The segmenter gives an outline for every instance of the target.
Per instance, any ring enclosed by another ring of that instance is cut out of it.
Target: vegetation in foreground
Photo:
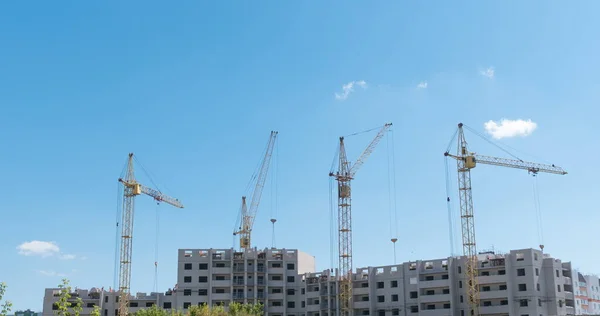
[[[191,306],[185,312],[179,311],[169,311],[159,308],[155,305],[149,308],[141,309],[134,313],[134,316],[260,316],[264,314],[264,309],[262,304],[241,304],[233,302],[229,306],[228,312],[224,308],[219,306],[211,308],[205,305],[201,306]],[[72,289],[68,279],[63,279],[61,284],[58,286],[59,290],[58,301],[55,303],[58,309],[53,312],[57,316],[80,316],[83,309],[82,305],[84,301],[79,297],[72,299]],[[3,301],[7,286],[4,282],[0,282],[0,316],[6,316],[11,310],[12,305],[10,301]],[[91,313],[92,316],[101,316],[100,309],[96,304]]]
[[[12,307],[12,303],[10,301],[6,300],[5,299],[3,303],[3,298],[4,298],[7,286],[5,282],[0,282],[0,316],[5,316],[10,312]]]

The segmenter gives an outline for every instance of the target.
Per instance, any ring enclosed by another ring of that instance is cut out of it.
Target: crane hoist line
[[[126,171],[124,178],[119,178],[118,181],[123,184],[123,200],[121,226],[121,238],[119,268],[119,303],[118,316],[127,316],[129,313],[130,287],[131,281],[132,241],[133,237],[133,226],[135,202],[135,197],[143,194],[151,197],[158,202],[163,202],[178,208],[184,208],[183,204],[177,199],[171,197],[164,194],[158,190],[147,187],[137,181],[134,174],[134,154],[130,153],[128,159]]]
[[[339,137],[338,168],[337,172],[330,171],[329,176],[337,180],[338,186],[338,248],[339,252],[338,273],[338,277],[340,280],[339,302],[340,310],[340,316],[349,316],[353,315],[353,295],[352,240],[352,223],[351,200],[351,180],[353,180],[356,173],[373,151],[379,143],[381,139],[392,125],[392,123],[387,123],[380,128],[378,133],[353,165],[347,159],[344,140],[344,137]]]
[[[450,154],[449,149],[443,154],[447,157],[453,158],[457,161],[458,183],[462,236],[463,254],[466,258],[466,273],[468,281],[467,290],[468,301],[470,312],[466,315],[479,316],[480,301],[478,279],[478,262],[476,246],[474,214],[473,207],[471,179],[471,169],[475,168],[478,164],[484,164],[526,170],[530,173],[535,174],[541,172],[553,174],[566,175],[567,172],[554,164],[550,165],[524,161],[520,159],[511,159],[480,155],[469,151],[467,142],[464,135],[463,127],[463,123],[459,123],[453,138],[457,136],[457,154]]]

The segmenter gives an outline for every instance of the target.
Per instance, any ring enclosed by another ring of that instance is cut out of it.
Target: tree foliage
[[[0,282],[0,316],[5,316],[11,311],[12,303],[6,299],[3,304],[2,302],[5,295],[7,286],[5,282]]]
[[[250,304],[241,304],[233,302],[229,305],[229,309],[228,313],[222,306],[216,306],[211,308],[206,305],[198,306],[190,306],[185,313],[178,311],[170,311],[160,308],[155,305],[149,308],[138,310],[135,314],[135,316],[262,316],[264,313],[263,305],[257,304],[258,305]]]
[[[264,308],[262,304],[242,304],[234,302],[229,305],[229,315],[234,316],[260,316],[264,314]]]
[[[140,309],[134,313],[134,316],[260,316],[264,315],[264,308],[262,304],[242,304],[234,302],[229,305],[228,312],[221,306],[216,306],[211,308],[207,305],[197,306],[191,306],[184,312],[173,310],[166,310],[154,305],[148,308]],[[57,287],[61,290],[58,295],[59,299],[55,304],[58,309],[53,312],[57,316],[80,316],[83,309],[83,302],[80,297],[72,298],[72,290],[69,280],[63,279],[61,284]],[[0,316],[5,316],[10,310],[10,302],[6,302],[0,314]],[[101,312],[99,306],[95,305],[91,312],[91,316],[101,316]],[[0,303],[6,287],[4,283],[0,283]]]
[[[91,312],[91,316],[99,316],[101,315],[100,308],[98,305],[94,305],[93,310]]]
[[[71,286],[69,284],[69,280],[63,279],[61,284],[58,286],[60,290],[59,295],[59,300],[55,303],[58,309],[54,311],[54,314],[58,316],[79,316],[82,310],[83,310],[82,305],[83,301],[79,296],[75,300],[71,300],[72,296],[71,294],[72,292]],[[99,315],[99,309],[98,312]]]

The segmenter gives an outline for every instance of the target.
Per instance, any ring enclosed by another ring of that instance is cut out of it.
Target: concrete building
[[[600,281],[597,275],[585,275],[576,270],[573,270],[573,274],[575,278],[574,282],[575,298],[575,307],[576,315],[600,315]]]
[[[466,285],[468,281],[464,272],[466,260],[462,257],[408,262],[397,265],[363,268],[357,270],[354,279],[353,303],[356,315],[375,315],[379,316],[400,315],[424,315],[428,316],[465,315],[468,311]],[[508,254],[483,253],[479,257],[480,307],[480,315],[575,315],[573,289],[570,272],[571,266],[533,249],[513,250]],[[336,315],[335,280],[327,271],[322,273],[305,275],[306,293],[306,316],[329,315]]]
[[[337,296],[338,282],[334,271],[315,272],[315,262],[313,257],[297,250],[275,249],[254,250],[244,253],[229,249],[180,249],[178,255],[178,278],[176,288],[165,293],[153,293],[149,296],[144,295],[132,300],[132,311],[157,303],[161,308],[186,310],[189,306],[203,304],[227,306],[232,302],[265,304],[265,314],[271,316],[337,316]],[[465,266],[465,257],[446,258],[408,262],[401,264],[357,269],[354,278],[353,304],[356,315],[393,316],[397,315],[454,316],[464,316],[468,309],[467,300]],[[489,252],[479,254],[480,315],[526,315],[535,316],[576,315],[576,305],[571,264],[554,258],[535,249],[523,249],[504,254]],[[79,290],[80,297],[93,295],[98,297],[86,299],[84,314],[89,313],[94,304],[99,304],[105,316],[114,316],[116,311],[116,293],[96,290],[88,291]],[[46,291],[44,316],[52,315],[52,289]]]
[[[178,265],[177,308],[184,309],[191,305],[203,304],[228,306],[229,302],[252,303],[260,303],[264,304],[269,314],[285,314],[288,308],[293,312],[301,312],[297,291],[302,285],[301,275],[306,273],[315,271],[315,258],[298,250],[276,249],[257,250],[256,248],[246,252],[238,252],[232,249],[179,249]]]
[[[95,288],[89,290],[79,289],[73,289],[71,295],[71,301],[74,303],[77,298],[81,298],[83,302],[81,316],[90,315],[95,306],[100,306],[101,315],[108,316],[113,316],[118,315],[118,292]],[[162,293],[137,293],[130,301],[130,311],[134,312],[141,309],[150,307],[155,304],[158,306],[168,306],[169,303],[175,306],[175,297],[172,290]],[[54,316],[54,312],[58,309],[55,303],[59,300],[60,289],[57,288],[45,289],[43,308],[43,316]]]

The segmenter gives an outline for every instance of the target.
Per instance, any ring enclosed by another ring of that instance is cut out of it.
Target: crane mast
[[[463,254],[466,258],[467,292],[470,315],[475,316],[479,316],[479,305],[478,263],[476,243],[471,180],[471,169],[475,168],[477,163],[526,170],[531,173],[537,174],[539,172],[564,175],[568,173],[562,169],[554,165],[549,165],[518,160],[479,155],[468,151],[468,145],[465,138],[463,128],[463,123],[458,123],[458,138],[457,154],[453,155],[446,151],[443,155],[457,160],[458,181],[461,221]]]
[[[393,124],[387,123],[381,129],[354,164],[351,166],[347,158],[344,141],[344,136],[339,138],[338,170],[336,173],[330,172],[328,176],[333,177],[337,180],[338,188],[338,245],[339,253],[338,272],[340,277],[339,306],[341,316],[353,316],[353,289],[352,244],[353,246],[352,235],[351,189],[351,181],[356,173],[376,147],[385,133]]]
[[[141,184],[136,181],[134,173],[133,153],[130,153],[124,178],[119,178],[119,182],[123,184],[124,189],[123,200],[123,208],[121,224],[120,266],[119,271],[119,316],[127,316],[129,312],[129,302],[131,278],[131,264],[132,254],[133,224],[135,204],[135,196],[142,194],[150,196],[158,202],[163,202],[182,209],[183,205],[178,200],[163,194],[159,191],[152,189]]]
[[[278,133],[277,131],[271,131],[266,151],[258,172],[256,183],[252,196],[249,209],[246,206],[246,197],[242,196],[241,221],[241,227],[232,234],[236,235],[240,235],[240,249],[245,250],[251,248],[251,235],[254,222],[265,184],[268,172],[273,151]]]

